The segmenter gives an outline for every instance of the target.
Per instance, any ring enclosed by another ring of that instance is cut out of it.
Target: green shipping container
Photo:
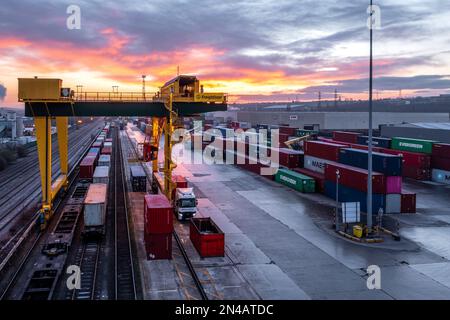
[[[292,188],[298,191],[305,193],[315,193],[315,180],[312,178],[302,174],[292,171],[285,169],[279,169],[275,176],[275,181]]]
[[[432,152],[432,147],[434,143],[437,143],[437,141],[426,140],[407,138],[398,137],[394,137],[393,136],[391,145],[392,149],[399,150],[414,152],[429,154],[433,153]]]

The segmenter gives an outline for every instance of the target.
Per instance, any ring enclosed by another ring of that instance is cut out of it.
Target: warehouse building
[[[446,143],[450,143],[450,122],[441,123],[431,122],[417,122],[411,123],[392,125],[381,126],[381,135],[387,137],[392,137],[399,136],[403,137],[420,139],[433,140],[442,142]]]

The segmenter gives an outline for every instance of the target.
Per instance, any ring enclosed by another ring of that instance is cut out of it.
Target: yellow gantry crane
[[[18,101],[25,103],[25,115],[34,118],[36,133],[42,190],[41,225],[44,227],[53,214],[53,201],[60,190],[68,187],[68,117],[103,117],[140,116],[152,118],[152,140],[153,150],[158,150],[158,143],[162,133],[165,137],[164,185],[164,194],[171,200],[173,187],[172,178],[172,170],[176,167],[171,158],[172,144],[172,134],[174,130],[174,124],[180,117],[198,115],[202,113],[227,110],[227,96],[223,93],[204,93],[199,81],[195,76],[180,75],[164,84],[159,92],[152,96],[141,92],[84,92],[76,94],[69,88],[63,88],[61,79],[29,78],[19,78]],[[51,122],[54,118],[56,122],[61,174],[52,182],[52,155]],[[152,167],[154,172],[158,171],[157,156],[152,158]]]

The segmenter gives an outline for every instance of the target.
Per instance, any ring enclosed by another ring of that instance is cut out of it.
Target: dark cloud
[[[6,94],[6,87],[4,85],[0,84],[0,100],[3,100],[5,98]]]

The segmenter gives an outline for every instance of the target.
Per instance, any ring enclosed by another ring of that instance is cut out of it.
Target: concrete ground
[[[405,182],[405,190],[418,192],[418,213],[393,216],[399,222],[402,239],[399,243],[392,241],[381,244],[357,244],[339,236],[330,228],[334,202],[319,194],[302,194],[262,177],[230,165],[178,165],[174,173],[185,175],[195,189],[199,202],[199,216],[210,216],[225,233],[226,255],[222,258],[201,259],[190,241],[187,223],[176,223],[175,227],[210,299],[443,299],[450,299],[450,244],[449,238],[450,209],[449,187],[419,182]],[[130,195],[134,199],[133,220],[134,234],[138,248],[142,281],[146,299],[197,299],[196,293],[181,260],[174,241],[173,260],[147,261],[143,249],[142,206],[138,206],[140,195]],[[381,269],[381,290],[368,290],[366,283],[368,265],[378,265]]]

